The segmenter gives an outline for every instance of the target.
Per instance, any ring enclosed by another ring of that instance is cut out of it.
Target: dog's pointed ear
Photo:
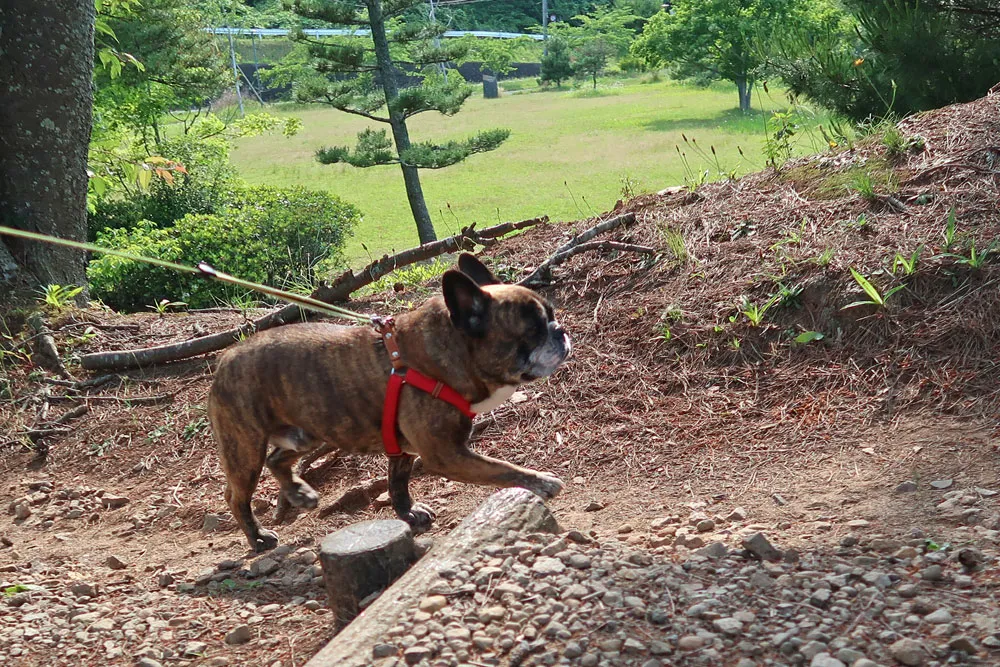
[[[460,270],[474,280],[478,285],[483,286],[495,284],[500,284],[501,282],[480,260],[470,253],[463,253],[459,256],[458,265]]]
[[[486,334],[487,318],[491,298],[471,277],[461,271],[455,270],[450,270],[443,273],[442,286],[446,305],[449,311],[452,322],[457,328],[477,338]]]

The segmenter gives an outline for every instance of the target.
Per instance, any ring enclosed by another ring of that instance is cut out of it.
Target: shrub
[[[153,221],[143,220],[130,229],[110,229],[98,236],[100,244],[129,252],[192,265],[205,261],[218,269],[246,279],[278,286],[307,288],[315,284],[316,278],[344,265],[343,246],[361,215],[356,208],[325,192],[296,188],[249,187],[235,192],[228,205],[216,214],[188,214],[170,227],[160,227]],[[224,284],[113,256],[102,256],[90,264],[88,271],[92,294],[114,308],[130,311],[142,310],[164,298],[185,302],[192,307],[206,307],[234,296],[232,288]]]
[[[224,208],[234,189],[238,188],[240,183],[235,169],[229,162],[229,146],[222,138],[201,138],[190,135],[184,135],[158,144],[154,150],[159,156],[184,166],[187,173],[173,172],[171,183],[159,178],[152,180],[146,191],[131,191],[123,196],[98,200],[94,211],[88,215],[88,237],[94,241],[101,232],[110,229],[131,229],[141,220],[147,220],[160,227],[169,226],[186,215],[215,213]]]

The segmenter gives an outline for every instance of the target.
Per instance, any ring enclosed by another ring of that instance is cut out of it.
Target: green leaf
[[[806,344],[815,341],[824,339],[824,334],[817,331],[807,331],[800,334],[794,338],[795,343]]]
[[[851,268],[850,271],[855,280],[875,304],[880,306],[884,304],[884,300],[875,286],[864,276],[853,268]]]

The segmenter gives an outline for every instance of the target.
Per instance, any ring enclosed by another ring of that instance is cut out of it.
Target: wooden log
[[[508,531],[529,532],[558,532],[558,525],[540,497],[523,488],[509,488],[494,493],[445,538],[436,541],[433,547],[418,562],[311,659],[305,667],[365,667],[373,663],[372,647],[384,640],[387,631],[410,613],[426,595],[431,586],[441,581],[438,571],[468,561],[485,546],[502,541]]]
[[[406,522],[397,519],[367,521],[349,526],[327,536],[321,543],[320,558],[330,608],[333,613],[335,632],[343,628],[358,615],[361,601],[386,589],[408,569],[417,559],[412,530]]]

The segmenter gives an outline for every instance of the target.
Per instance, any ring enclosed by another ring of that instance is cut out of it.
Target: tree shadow
[[[766,112],[754,108],[745,113],[736,108],[731,108],[708,117],[702,116],[685,118],[665,119],[654,119],[644,123],[643,128],[649,131],[660,132],[670,132],[687,131],[703,129],[728,130],[735,132],[744,133],[755,128],[762,131],[764,127]]]

